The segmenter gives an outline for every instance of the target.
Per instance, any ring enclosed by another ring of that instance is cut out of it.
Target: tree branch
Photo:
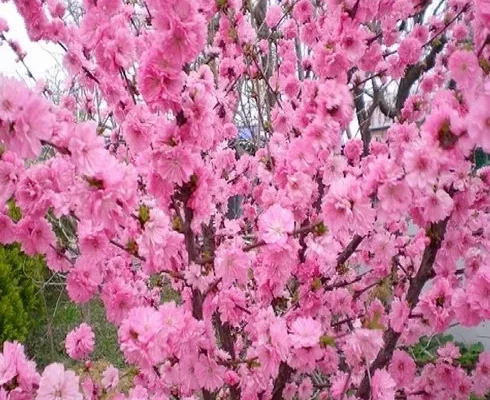
[[[283,400],[282,394],[285,387],[293,372],[293,371],[286,362],[281,362],[279,369],[279,373],[276,379],[275,378],[274,386],[272,394],[272,400]]]
[[[360,244],[364,238],[364,236],[361,236],[356,234],[351,241],[343,251],[341,252],[337,258],[337,265],[341,265],[344,264],[357,249]]]
[[[430,226],[428,233],[430,240],[424,251],[418,272],[412,280],[407,293],[406,300],[409,305],[412,311],[418,303],[420,294],[426,282],[430,279],[433,269],[433,265],[437,254],[444,238],[449,217],[444,220]],[[375,360],[372,364],[369,371],[365,375],[357,392],[357,397],[364,399],[369,399],[371,390],[369,379],[369,374],[373,375],[375,370],[384,368],[390,361],[392,357],[401,333],[395,332],[391,327],[384,333],[384,348],[380,350]]]
[[[395,108],[397,115],[402,109],[405,102],[409,96],[412,85],[420,78],[423,73],[434,67],[436,57],[443,49],[447,40],[444,36],[440,41],[440,43],[436,43],[430,52],[423,61],[409,67],[405,75],[401,80],[396,98]]]
[[[322,225],[322,222],[317,222],[310,225],[294,230],[289,236],[294,236],[306,233],[313,231],[317,228]],[[265,246],[267,243],[262,240],[243,247],[242,249],[245,253],[259,247]],[[200,265],[209,263],[213,262],[215,257],[212,255],[195,261],[195,263]]]

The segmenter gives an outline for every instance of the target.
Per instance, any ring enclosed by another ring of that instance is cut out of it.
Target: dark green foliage
[[[489,164],[489,155],[486,153],[480,148],[479,148],[475,150],[474,155],[474,160],[475,168],[478,169],[485,166]]]
[[[91,325],[96,335],[96,347],[92,356],[92,360],[104,360],[120,367],[125,365],[117,343],[117,329],[106,320],[104,306],[97,298],[85,306],[79,306],[70,301],[64,286],[64,278],[58,275],[52,275],[41,256],[29,257],[23,253],[18,245],[0,246],[0,350],[4,341],[16,340],[24,343],[27,353],[41,369],[48,364],[54,362],[63,362],[75,366],[65,353],[64,342],[67,333],[84,321]],[[15,211],[15,204],[12,202],[11,209]]]
[[[14,222],[18,222],[22,217],[22,213],[20,208],[17,205],[13,197],[7,203],[8,209],[8,213],[10,217]]]
[[[466,369],[471,370],[475,367],[476,363],[478,362],[479,356],[484,350],[483,344],[479,342],[480,343],[475,343],[468,346],[464,344],[457,344],[460,348],[461,356],[458,360],[461,366]]]
[[[23,254],[17,245],[0,246],[0,342],[16,340],[23,341],[27,338],[28,334],[42,319],[44,313],[44,309],[36,282],[44,281],[44,276],[46,272],[46,268],[42,259],[38,257],[30,258]]]
[[[452,335],[438,335],[431,338],[424,337],[415,345],[410,348],[410,351],[418,365],[422,366],[428,363],[433,362],[437,359],[437,349],[449,342],[455,341]],[[456,342],[455,344],[459,349],[461,354],[457,362],[463,368],[469,371],[473,370],[478,360],[480,354],[485,350],[481,343],[477,343],[470,345],[464,345],[466,344]]]

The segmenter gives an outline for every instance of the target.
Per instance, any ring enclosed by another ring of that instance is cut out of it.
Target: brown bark
[[[282,400],[282,394],[285,387],[293,372],[293,371],[286,362],[281,362],[279,369],[279,373],[274,383],[274,386],[272,394],[272,400]]]
[[[426,282],[431,279],[433,269],[433,265],[438,251],[444,238],[449,217],[444,220],[430,226],[428,233],[430,240],[424,251],[420,266],[414,278],[412,279],[408,290],[406,300],[412,310],[418,303],[420,294]],[[381,369],[387,366],[392,357],[398,341],[400,337],[400,333],[395,332],[390,328],[385,332],[384,339],[385,346],[380,351],[370,368],[371,377],[377,369]],[[362,399],[369,399],[371,391],[368,372],[366,373],[357,392],[357,396]]]

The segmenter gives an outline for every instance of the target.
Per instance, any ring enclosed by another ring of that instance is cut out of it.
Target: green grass
[[[74,361],[67,356],[64,345],[64,340],[69,332],[83,322],[89,323],[95,334],[95,348],[90,360],[109,363],[121,369],[128,369],[120,350],[117,338],[117,328],[107,321],[104,307],[102,301],[97,298],[85,305],[77,305],[70,301],[64,286],[47,286],[45,291],[40,291],[40,296],[44,297],[45,311],[43,315],[39,315],[40,321],[36,324],[37,328],[33,329],[29,334],[25,344],[28,355],[42,368],[52,362],[61,362],[70,367],[76,368],[82,364]],[[172,289],[168,282],[162,280],[161,285],[163,302],[172,301],[180,302],[179,293]]]
[[[456,346],[459,347],[460,353],[460,357],[456,360],[459,365],[468,371],[472,371],[475,367],[480,355],[484,350],[482,343],[475,343],[470,345],[466,345],[462,343],[456,342],[455,343],[452,335],[446,335],[440,334],[430,338],[426,337],[422,337],[417,344],[413,346],[409,349],[416,362],[420,365],[423,365],[434,362],[437,358],[437,350],[449,342],[454,342]]]
[[[61,286],[48,288],[50,289],[44,292],[46,309],[44,321],[39,321],[38,328],[31,331],[25,344],[29,356],[33,358],[41,368],[52,362],[62,362],[70,366],[75,367],[77,363],[69,359],[65,351],[64,342],[66,334],[83,322],[89,323],[94,331],[96,344],[91,360],[103,360],[120,368],[125,365],[117,340],[117,328],[107,321],[104,308],[100,299],[94,299],[86,305],[80,306],[70,302],[65,289]]]

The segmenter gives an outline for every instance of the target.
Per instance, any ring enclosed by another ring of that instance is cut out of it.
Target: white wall
[[[457,326],[448,330],[448,333],[454,336],[455,340],[467,344],[471,344],[481,342],[484,346],[486,350],[490,350],[490,322],[484,322],[477,327],[469,328]]]

